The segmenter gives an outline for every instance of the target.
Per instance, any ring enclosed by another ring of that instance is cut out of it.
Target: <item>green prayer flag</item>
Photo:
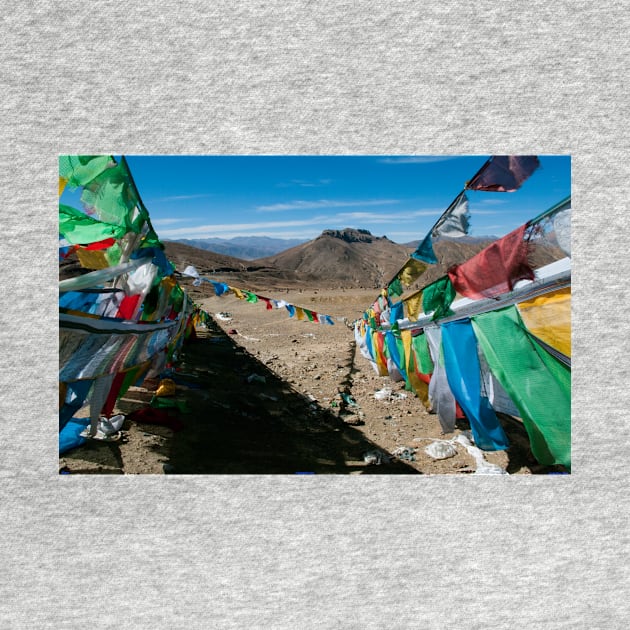
[[[87,155],[83,156],[67,155],[59,155],[59,177],[67,180],[69,188],[74,189],[80,186],[84,186],[115,163],[111,156],[95,156]]]
[[[429,349],[425,333],[422,333],[412,338],[412,345],[418,364],[419,369],[422,374],[432,374],[434,369],[434,365],[430,355]]]
[[[388,296],[392,296],[397,297],[403,294],[403,290],[400,279],[397,276],[390,284],[387,289],[388,291]]]
[[[59,204],[59,231],[71,244],[87,244],[96,242],[111,238],[121,238],[127,232],[124,226],[108,224],[97,220],[69,206]]]
[[[103,172],[86,185],[81,196],[81,200],[87,208],[93,210],[102,221],[110,224],[124,226],[130,231],[140,232],[140,227],[137,223],[138,216],[142,216],[142,211],[136,209],[139,203],[128,173],[121,163]]]
[[[570,370],[532,340],[515,305],[472,317],[473,329],[490,369],[518,408],[531,441],[532,451],[537,460],[543,465],[560,464],[571,467],[571,391]]]
[[[422,298],[423,309],[426,314],[435,311],[431,319],[435,320],[446,317],[453,314],[450,307],[455,297],[456,292],[448,276],[446,276],[433,283],[423,289]]]

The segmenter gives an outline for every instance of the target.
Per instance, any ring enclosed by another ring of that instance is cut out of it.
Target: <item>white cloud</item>
[[[301,180],[297,179],[293,179],[288,182],[283,182],[276,185],[277,187],[282,188],[298,187],[311,188],[321,187],[329,185],[334,180],[328,179],[320,179],[315,181]]]
[[[361,207],[366,206],[389,205],[400,203],[400,200],[392,199],[371,200],[351,201],[345,201],[321,199],[312,201],[301,200],[297,200],[286,203],[281,203],[269,205],[257,206],[256,210],[260,212],[279,212],[297,210],[305,210],[344,207]]]
[[[323,216],[308,219],[298,220],[264,222],[250,223],[220,224],[211,224],[192,227],[165,230],[159,233],[159,236],[163,238],[203,238],[217,236],[225,236],[226,233],[232,233],[236,235],[252,234],[256,231],[266,230],[266,235],[271,235],[277,233],[276,228],[296,227],[305,226],[321,225],[325,224],[329,221],[329,217]]]
[[[184,201],[188,200],[204,198],[208,198],[214,196],[214,195],[207,193],[205,194],[179,195],[162,197],[154,199],[148,200],[147,203],[169,202],[172,201]]]
[[[164,218],[162,219],[151,219],[151,223],[154,227],[161,226],[171,225],[190,221],[193,219],[185,218]]]
[[[462,156],[403,156],[399,157],[393,156],[380,159],[378,161],[385,164],[427,164],[447,161]]]

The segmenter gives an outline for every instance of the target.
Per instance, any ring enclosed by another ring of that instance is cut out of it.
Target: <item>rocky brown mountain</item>
[[[395,243],[385,236],[379,237],[373,236],[369,231],[348,228],[341,230],[326,230],[318,237],[304,244],[296,246],[278,254],[253,261],[261,265],[294,270],[297,278],[314,286],[357,288],[379,288],[395,274],[408,258],[410,249],[406,246]]]

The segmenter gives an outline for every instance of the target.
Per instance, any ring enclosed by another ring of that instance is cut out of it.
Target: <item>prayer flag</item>
[[[540,463],[545,465],[556,464],[571,466],[571,371],[536,344],[527,331],[516,307],[510,307],[472,317],[472,325],[480,347],[492,372],[518,408],[530,439],[533,454]]]
[[[449,269],[448,276],[456,290],[460,294],[473,299],[496,297],[513,289],[516,282],[522,279],[533,280],[535,275],[528,262],[529,245],[525,239],[526,223],[495,242],[464,263]]]
[[[424,312],[428,314],[433,311],[433,320],[446,317],[454,313],[449,309],[455,297],[456,292],[449,277],[443,277],[424,288],[422,295],[423,307]]]
[[[426,265],[419,261],[411,257],[397,275],[398,278],[404,285],[409,286],[427,269]]]
[[[403,293],[403,289],[399,278],[397,276],[389,285],[387,288],[388,296],[391,297],[395,297],[399,296]]]
[[[99,156],[83,155],[79,156],[67,155],[59,155],[59,177],[67,182],[72,190],[79,186],[84,186],[105,170],[115,165],[113,158],[109,156]]]
[[[537,156],[506,156],[492,156],[471,180],[466,184],[465,188],[472,190],[498,192],[515,192],[529,176],[537,169],[540,164]]]
[[[422,291],[418,291],[405,300],[404,301],[404,306],[405,304],[407,318],[411,321],[417,321],[419,315],[422,307]]]
[[[470,423],[475,443],[480,448],[487,451],[504,450],[509,446],[508,439],[487,397],[483,394],[481,386],[481,371],[476,340],[470,319],[465,319],[454,322],[446,323],[442,328],[442,344],[448,383],[457,401],[465,412]]]
[[[457,238],[468,234],[470,217],[469,212],[468,200],[463,190],[453,201],[431,229],[417,249],[412,254],[412,258],[433,264],[438,262],[433,249],[433,240],[443,236],[451,238]]]

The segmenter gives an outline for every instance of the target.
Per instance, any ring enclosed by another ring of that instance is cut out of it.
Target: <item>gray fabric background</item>
[[[3,11],[0,45],[2,63],[1,144],[3,285],[0,456],[0,628],[625,628],[628,624],[628,453],[627,336],[628,38],[630,19],[621,2],[444,3],[440,2],[199,2],[182,4],[169,0],[160,3],[80,2],[14,4]],[[57,475],[57,300],[56,223],[58,153],[121,153],[364,154],[560,153],[573,155],[574,331],[574,473],[570,476],[514,477],[110,477]]]

